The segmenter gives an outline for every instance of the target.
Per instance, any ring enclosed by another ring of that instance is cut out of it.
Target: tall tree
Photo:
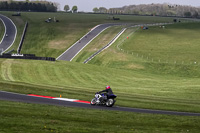
[[[195,11],[193,15],[193,17],[197,18],[199,15],[197,11]]]
[[[51,12],[56,12],[57,10],[57,5],[56,3],[46,2],[36,1],[32,2],[28,2],[28,0],[25,2],[19,1],[21,2],[16,2],[12,0],[10,0],[10,3],[7,2],[9,1],[0,1],[0,10],[7,11],[36,11]]]
[[[73,6],[72,9],[73,13],[76,13],[78,11],[78,7],[77,6]]]
[[[191,12],[187,11],[189,12],[185,12],[184,15],[186,17],[191,17],[192,13],[191,15]]]
[[[102,13],[107,13],[107,9],[104,7],[99,7],[99,12]]]
[[[56,8],[54,10],[58,11],[56,10],[60,9],[60,4],[57,2],[53,2],[53,6]]]
[[[99,13],[99,9],[96,7],[94,8],[93,9],[94,14],[95,13]]]
[[[64,9],[66,12],[70,10],[70,9],[69,5],[66,5],[65,4]]]
[[[54,6],[53,3],[49,3],[47,4],[46,5],[47,11],[50,12],[56,12],[57,11],[57,7]]]

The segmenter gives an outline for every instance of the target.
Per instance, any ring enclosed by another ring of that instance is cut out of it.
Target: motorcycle
[[[114,100],[117,96],[113,94],[107,96],[107,97],[103,94],[96,93],[95,96],[91,101],[91,105],[101,105],[109,107],[112,107],[116,101]]]

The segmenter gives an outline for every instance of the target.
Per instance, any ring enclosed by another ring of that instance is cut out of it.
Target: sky
[[[60,9],[62,10],[64,9],[64,5],[69,5],[70,9],[75,5],[78,7],[78,11],[92,12],[93,8],[96,7],[104,7],[108,9],[111,8],[118,7],[122,7],[126,5],[135,5],[142,4],[161,3],[159,4],[167,3],[172,4],[185,5],[189,5],[197,7],[200,7],[200,0],[47,0],[45,1],[50,1],[59,3],[60,5]]]

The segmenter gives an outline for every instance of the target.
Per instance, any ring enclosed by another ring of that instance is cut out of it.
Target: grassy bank
[[[0,125],[0,132],[25,132],[34,133],[38,131],[42,133],[44,132],[65,133],[71,132],[75,133],[84,132],[109,132],[122,133],[126,132],[145,133],[150,132],[175,133],[180,132],[185,133],[187,132],[198,133],[200,129],[199,123],[200,119],[199,117],[193,117],[162,115],[157,115],[133,113],[113,111],[95,110],[81,109],[66,107],[61,107],[44,105],[40,105],[20,103],[16,103],[10,102],[0,101],[0,118],[1,116]]]
[[[199,42],[200,40],[198,36],[200,29],[199,23],[181,23],[183,24],[166,25],[164,29],[158,26],[154,27],[150,27],[149,30],[138,30],[135,34],[130,36],[120,47],[122,49],[127,52],[132,53],[141,57],[143,56],[144,59],[152,61],[153,60],[157,62],[172,63],[172,64],[175,62],[181,64],[188,64],[196,62],[199,63],[198,59],[199,55],[198,49],[200,48]]]
[[[81,14],[59,13],[44,13],[26,12],[22,12],[20,17],[12,16],[13,12],[0,12],[9,17],[14,21],[17,26],[18,30],[18,34],[17,39],[15,45],[12,47],[16,52],[26,20],[29,24],[27,33],[22,50],[22,53],[27,54],[35,54],[39,56],[57,57],[68,48],[88,32],[95,26],[99,24],[106,23],[136,23],[134,24],[143,23],[166,22],[172,21],[172,18],[149,17],[143,16],[135,16],[123,15],[115,16],[122,19],[118,21],[111,20],[108,14]],[[52,18],[52,23],[44,23],[48,18]],[[54,16],[56,20],[59,20],[59,22],[54,22]]]
[[[118,100],[116,104],[122,106],[145,108],[186,111],[199,112],[200,108],[199,103],[199,78],[176,77],[168,75],[165,76],[142,72],[139,70],[132,71],[112,68],[101,67],[94,65],[86,65],[78,63],[66,62],[63,61],[55,62],[31,61],[21,60],[0,60],[1,68],[1,89],[4,90],[18,92],[27,94],[32,93],[44,95],[57,96],[58,98],[60,94],[67,98],[75,98],[85,100],[89,100],[93,97],[94,93],[98,91],[103,89],[107,85],[111,85],[114,91],[118,96]],[[22,87],[15,87],[18,85]]]
[[[126,69],[133,70],[137,69],[142,71],[146,70],[159,75],[162,74],[174,75],[184,77],[200,77],[199,66],[200,62],[198,58],[199,54],[198,50],[200,45],[199,44],[198,32],[200,31],[199,23],[180,23],[182,24],[167,25],[164,29],[159,26],[149,27],[149,30],[145,30],[134,28],[130,28],[126,30],[124,34],[120,36],[116,43],[115,43],[108,49],[104,51],[88,63],[91,64],[96,64],[102,66],[116,68]]]
[[[82,61],[107,43],[114,36],[121,30],[121,27],[109,28],[99,36],[76,57],[73,62],[59,61],[54,62],[27,60],[0,59],[0,90],[22,93],[23,94],[34,94],[58,97],[78,99],[89,101],[97,91],[104,89],[105,85],[110,85],[117,97],[116,106],[123,106],[141,108],[195,112],[200,112],[200,72],[199,63],[185,63],[188,62],[194,62],[199,56],[199,39],[198,35],[200,27],[196,23],[188,24],[167,25],[164,29],[158,27],[149,27],[149,30],[136,30],[136,28],[128,28],[124,34],[110,47],[97,56],[87,64],[82,64]],[[83,109],[19,103],[0,101],[0,132],[96,132],[136,132],[140,133],[145,132],[199,132],[199,117],[187,117],[162,115],[140,114],[133,113]],[[25,21],[29,22],[28,32],[23,46],[22,53],[35,54],[38,56],[49,56],[56,57],[64,51],[96,25],[102,23],[118,22],[135,23],[171,22],[172,18],[147,17],[143,16],[115,16],[120,17],[120,21],[115,21],[108,19],[108,15],[53,13],[22,13],[22,17],[11,17],[18,27],[22,31]],[[58,19],[60,22],[45,23],[44,21],[49,17]],[[13,47],[14,49],[18,46],[17,41]],[[2,12],[10,16],[11,12]],[[18,41],[20,36],[18,33]],[[105,116],[109,116],[109,119]]]

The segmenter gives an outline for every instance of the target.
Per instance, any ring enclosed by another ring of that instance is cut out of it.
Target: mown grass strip
[[[45,105],[41,105],[21,103],[12,102],[0,101],[0,118],[1,116],[0,125],[0,132],[27,132],[31,133],[40,132],[53,132],[58,133],[75,132],[113,132],[117,133],[132,132],[140,133],[149,132],[159,132],[166,133],[187,132],[198,133],[200,129],[199,123],[200,119],[199,117],[193,117],[179,116],[143,114],[137,113],[133,113],[114,111],[96,110],[92,110],[77,108],[65,107],[61,107]]]
[[[191,78],[179,78],[167,75],[165,76],[161,76],[148,73],[141,73],[141,71],[134,71],[111,68],[101,67],[93,65],[86,65],[78,63],[72,62],[66,62],[62,61],[52,62],[16,60],[9,60],[1,59],[0,64],[4,66],[4,63],[9,61],[11,67],[1,67],[2,68],[0,72],[3,74],[9,70],[9,74],[13,79],[14,82],[10,82],[13,80],[9,80],[5,81],[1,76],[1,90],[23,93],[24,94],[32,94],[45,95],[49,96],[58,97],[61,95],[65,98],[69,98],[90,101],[96,91],[103,90],[106,85],[111,85],[115,94],[118,96],[117,100],[116,105],[121,106],[144,108],[171,110],[187,111],[192,112],[199,112],[199,83],[199,79]]]

